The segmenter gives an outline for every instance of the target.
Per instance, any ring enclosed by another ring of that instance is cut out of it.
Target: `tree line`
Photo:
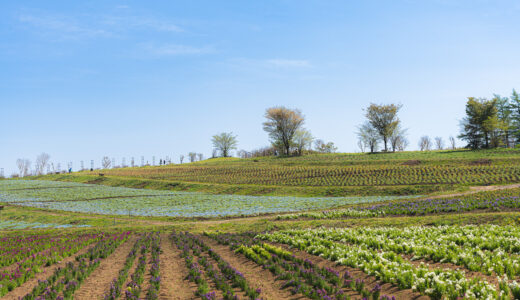
[[[466,115],[461,122],[461,132],[458,138],[467,142],[466,148],[474,149],[504,147],[513,147],[520,144],[520,96],[514,89],[510,97],[503,97],[496,95],[491,99],[469,97],[466,104]],[[301,155],[314,152],[323,153],[334,153],[337,149],[332,141],[327,143],[313,137],[309,130],[303,127],[305,119],[300,110],[280,106],[267,109],[265,113],[266,120],[263,124],[263,128],[268,134],[272,145],[249,152],[244,150],[237,151],[238,156],[244,158],[274,155]],[[407,129],[403,127],[398,114],[403,105],[395,104],[376,104],[372,103],[364,110],[366,121],[357,128],[358,146],[361,152],[369,152],[374,153],[379,151],[388,152],[403,151],[410,145],[407,136]],[[231,151],[237,149],[237,136],[232,133],[221,133],[213,136],[214,156],[216,151],[223,157],[230,156]],[[429,136],[423,136],[419,139],[418,146],[421,151],[440,150],[448,148],[453,149],[457,148],[455,137],[450,136],[447,145],[442,137],[436,137],[432,140]]]
[[[506,147],[513,147],[520,143],[520,96],[514,89],[510,97],[503,97],[495,94],[493,99],[469,97],[466,106],[466,116],[461,122],[461,133],[458,137],[468,143],[467,147],[474,149]]]

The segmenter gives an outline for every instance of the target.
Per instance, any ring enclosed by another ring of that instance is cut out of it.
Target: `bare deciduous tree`
[[[360,141],[366,149],[367,146],[369,148],[371,153],[372,153],[376,152],[378,147],[379,141],[379,134],[368,121],[358,128],[358,130],[357,134]]]
[[[16,163],[19,170],[19,176],[22,177],[29,175],[30,171],[29,171],[30,169],[31,161],[27,159],[17,159]]]
[[[237,153],[238,157],[243,158],[243,159],[252,157],[252,156],[251,152],[249,152],[245,150],[241,149],[243,150],[238,151]]]
[[[212,137],[212,141],[214,148],[215,149],[219,151],[221,153],[222,157],[228,157],[230,153],[231,150],[236,149],[237,143],[237,137],[233,135],[232,131],[231,133],[222,133],[215,135]]]
[[[112,164],[112,163],[111,159],[107,156],[104,156],[102,159],[101,164],[104,170],[105,169],[109,169]]]
[[[408,147],[409,143],[408,139],[405,137],[404,137],[400,139],[399,140],[397,144],[397,150],[399,151],[403,151]]]
[[[302,128],[302,129],[297,130],[293,138],[293,144],[297,154],[302,155],[304,150],[306,150],[312,146],[313,139],[314,139],[311,133],[307,130]]]
[[[444,148],[444,142],[442,138],[443,137],[435,137],[435,143],[437,150],[443,150]]]
[[[429,151],[431,148],[431,143],[432,145],[431,139],[427,136],[422,136],[420,139],[419,143],[419,147],[421,151]]]
[[[398,112],[402,106],[393,104],[387,105],[378,105],[372,103],[366,111],[366,116],[369,122],[372,126],[379,134],[383,140],[384,146],[384,151],[389,151],[387,146],[390,138],[398,127],[400,121],[397,115]]]
[[[180,164],[182,164],[184,159],[184,155],[181,154],[179,158],[180,160]]]
[[[357,145],[361,152],[364,153],[366,150],[366,146],[364,142],[360,139],[358,139]]]
[[[188,156],[190,160],[190,162],[195,162],[197,157],[197,153],[193,152],[190,152],[188,155]]]
[[[398,151],[403,151],[398,149],[404,148],[405,144],[407,144],[406,137],[406,129],[402,129],[399,124],[390,137],[390,142],[392,149],[393,152]]]
[[[315,141],[315,150],[321,153],[335,153],[337,149],[337,146],[336,148],[333,142],[331,142],[325,143],[323,140],[319,139]]]
[[[41,175],[45,172],[45,168],[46,168],[48,164],[50,159],[50,155],[46,153],[41,153],[41,154],[37,156],[35,163],[36,173],[36,175]]]
[[[449,141],[450,141],[451,149],[454,150],[456,149],[456,141],[454,137],[452,136],[450,136]]]
[[[203,160],[203,154],[202,153],[198,153],[197,156],[198,156],[198,160],[201,161]]]
[[[294,135],[304,122],[304,117],[300,111],[296,109],[292,110],[282,106],[280,107],[275,107],[267,109],[265,115],[267,121],[263,123],[263,129],[268,133],[272,143],[277,147],[279,147],[283,150],[285,155],[290,155],[290,148],[292,144]]]

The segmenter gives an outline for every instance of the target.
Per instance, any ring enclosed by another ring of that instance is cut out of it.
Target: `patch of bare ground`
[[[138,237],[135,234],[121,245],[108,257],[102,260],[99,265],[84,281],[74,295],[74,299],[82,300],[85,299],[101,299],[105,293],[109,291],[110,285],[113,279],[117,277],[120,269],[122,269],[128,254],[131,250]]]
[[[245,277],[252,286],[261,288],[261,297],[264,299],[306,299],[302,294],[292,295],[288,289],[282,289],[283,282],[277,281],[274,275],[269,271],[264,269],[260,266],[248,259],[243,255],[234,253],[228,246],[220,245],[215,241],[207,237],[202,236],[203,241],[226,261],[244,275]]]
[[[520,188],[520,184],[513,184],[509,185],[500,185],[482,186],[478,186],[470,187],[470,191],[463,192],[459,193],[446,194],[427,197],[429,199],[433,199],[451,197],[455,197],[467,195],[477,193],[483,191],[492,191],[510,189],[516,188]]]
[[[146,266],[145,271],[143,275],[143,281],[141,285],[141,292],[140,296],[142,299],[146,299],[150,285],[151,273],[150,274],[151,268],[151,263],[152,259],[150,250],[146,254]]]
[[[85,247],[79,251],[74,255],[68,257],[57,263],[47,267],[42,268],[42,272],[38,273],[31,279],[30,279],[0,299],[18,299],[22,297],[31,292],[38,282],[44,280],[53,275],[57,268],[64,268],[66,264],[70,262],[74,262],[76,257],[85,253],[93,246],[92,243],[90,247]]]
[[[378,284],[381,286],[381,295],[395,296],[396,299],[409,299],[426,300],[431,299],[427,296],[421,295],[420,293],[412,291],[411,289],[401,290],[395,285],[388,283],[384,283],[378,280],[373,276],[368,275],[361,270],[341,265],[321,257],[313,255],[303,251],[294,248],[290,248],[288,245],[276,243],[269,243],[281,247],[293,253],[297,257],[301,259],[308,259],[319,267],[326,267],[334,270],[343,275],[347,270],[354,280],[360,279],[364,281],[366,287],[370,290]]]
[[[171,299],[176,300],[191,299],[195,299],[195,293],[197,288],[195,284],[186,279],[188,273],[183,259],[180,255],[181,252],[173,244],[166,233],[161,236],[161,242],[160,267],[161,285],[159,293],[159,299],[166,300]]]

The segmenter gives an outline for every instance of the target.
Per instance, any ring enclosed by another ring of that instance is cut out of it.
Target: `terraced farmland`
[[[42,177],[66,181],[30,180],[0,180],[0,249],[0,297],[7,299],[318,299],[366,299],[379,300],[404,299],[520,299],[520,190],[518,184],[482,187],[456,191],[451,195],[417,195],[417,189],[405,196],[298,197],[294,196],[260,196],[185,192],[167,188],[173,183],[167,179],[140,179],[113,176],[74,174]],[[314,168],[315,181],[330,174],[331,178],[340,174],[325,169],[357,168],[364,171],[380,167],[381,160],[371,156],[349,155],[345,161],[340,154],[279,160],[288,164],[281,166],[269,161],[219,161],[181,166],[113,170],[114,173],[179,168],[214,181],[225,168],[241,173],[249,170],[243,163],[264,164],[270,171],[261,176],[267,176],[280,169],[279,182],[292,176],[288,168],[305,172]],[[437,169],[439,174],[453,167],[461,174],[472,168],[476,178],[494,178],[487,170],[505,170],[516,167],[516,158],[506,156],[511,152],[491,151],[481,153],[467,152],[450,153],[450,162],[439,160],[440,153],[424,155],[420,163],[403,163],[418,156],[390,155],[386,165],[411,170],[416,167]],[[161,183],[141,189],[100,185],[93,183],[142,184],[144,180]],[[241,176],[228,175],[233,184],[216,184],[236,188]],[[469,163],[483,158],[482,153],[487,153],[489,161],[485,165]],[[403,172],[378,175],[389,181]],[[216,174],[202,176],[208,167]],[[246,185],[263,189],[268,185]]]
[[[164,166],[112,169],[67,175],[59,175],[44,177],[50,179],[132,187],[145,187],[151,189],[161,189],[199,191],[215,194],[282,195],[315,196],[388,195],[423,194],[465,187],[514,183],[520,183],[520,150],[504,150],[471,151],[462,150],[454,151],[389,153],[371,154],[326,154],[284,158],[214,159],[188,164],[177,164]],[[105,177],[97,177],[100,172]]]
[[[519,152],[505,152],[498,160],[469,159],[461,160],[455,159],[448,153],[444,159],[440,153],[435,159],[420,160],[421,154],[416,155],[414,162],[403,160],[398,154],[360,155],[340,156],[336,159],[324,160],[319,156],[308,156],[301,160],[289,158],[285,159],[250,159],[238,161],[231,161],[227,164],[212,163],[212,162],[194,164],[169,166],[154,168],[132,168],[105,170],[105,175],[122,176],[181,181],[227,184],[247,184],[301,186],[374,186],[397,185],[452,184],[461,184],[480,185],[513,182],[520,182],[520,163]],[[295,161],[301,163],[295,165]]]

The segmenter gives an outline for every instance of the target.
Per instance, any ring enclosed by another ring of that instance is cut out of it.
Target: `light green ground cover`
[[[75,183],[49,182],[48,187],[44,181],[7,180],[0,182],[0,202],[32,207],[87,213],[118,215],[153,216],[188,217],[202,217],[248,215],[255,215],[267,213],[290,212],[318,209],[326,209],[354,204],[386,201],[399,199],[401,197],[391,196],[344,197],[304,197],[256,196],[228,195],[214,195],[199,193],[143,190],[117,187],[112,187],[82,184]]]

